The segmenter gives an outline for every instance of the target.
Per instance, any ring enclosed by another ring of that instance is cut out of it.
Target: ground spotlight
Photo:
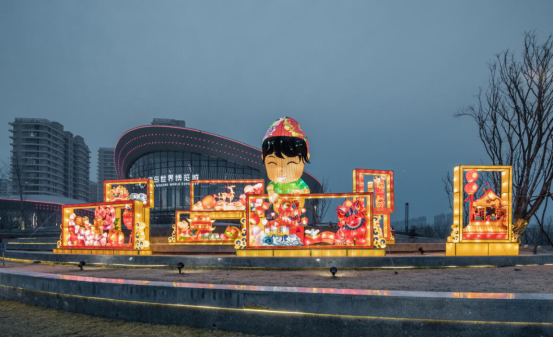
[[[420,248],[418,249],[422,256],[423,254],[424,256],[424,249],[422,247],[418,247]]]
[[[181,262],[180,261],[177,265],[177,269],[179,270],[179,274],[183,273],[182,272],[183,267],[184,269],[184,264]]]
[[[333,266],[333,267],[330,268],[330,271],[333,277],[335,277],[335,273],[336,274],[338,270],[337,268]]]
[[[86,265],[85,261],[80,261],[78,265],[78,266],[82,272],[84,266]]]

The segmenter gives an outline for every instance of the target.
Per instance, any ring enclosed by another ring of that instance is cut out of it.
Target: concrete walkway
[[[428,268],[445,267],[494,266],[538,265],[553,264],[553,254],[522,255],[516,256],[473,256],[469,257],[459,256],[429,255],[397,255],[381,257],[339,257],[303,258],[259,257],[211,256],[207,255],[197,256],[156,255],[146,256],[94,255],[55,254],[48,252],[20,251],[6,251],[6,257],[10,259],[55,262],[77,262],[82,261],[99,264],[129,266],[170,266],[182,262],[187,266],[217,268],[277,268],[281,269],[318,268],[328,268],[332,266],[339,268],[392,268],[419,267]]]
[[[473,336],[477,335],[498,336],[514,335],[523,336],[550,335],[552,331],[552,294],[482,293],[460,293],[318,288],[208,284],[119,279],[43,273],[11,269],[0,269],[0,295],[7,299],[74,312],[113,318],[159,324],[180,324],[203,328],[217,328],[223,330],[256,334],[290,336],[305,335],[336,336],[368,335],[395,336],[402,334],[417,336],[427,336],[431,333],[452,336]]]

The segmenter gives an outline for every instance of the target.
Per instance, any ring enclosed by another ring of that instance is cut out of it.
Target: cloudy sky
[[[449,210],[441,178],[456,165],[490,163],[483,150],[472,121],[452,117],[458,110],[474,103],[479,87],[486,87],[488,76],[487,64],[495,54],[509,48],[520,54],[525,31],[535,30],[541,42],[552,33],[552,1],[441,1],[228,1],[144,1],[130,0],[82,1],[0,0],[0,159],[7,160],[10,152],[8,125],[16,117],[46,118],[62,123],[67,130],[84,137],[92,152],[91,178],[96,181],[96,155],[98,147],[113,147],[122,133],[136,126],[149,124],[154,117],[184,119],[189,127],[216,133],[259,147],[263,136],[272,121],[282,116],[290,116],[298,120],[310,139],[311,162],[306,169],[319,178],[328,177],[333,192],[352,191],[352,168],[394,169],[397,211],[392,218],[403,219],[403,203],[410,202],[410,215],[428,217]]]

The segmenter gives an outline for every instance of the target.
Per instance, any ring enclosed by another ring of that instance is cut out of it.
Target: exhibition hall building
[[[149,178],[154,181],[155,191],[155,206],[151,212],[151,220],[153,224],[173,224],[176,210],[190,210],[190,180],[245,179],[267,179],[266,171],[261,158],[261,150],[257,148],[219,135],[182,126],[160,125],[149,125],[134,128],[124,133],[117,142],[114,154],[116,174],[118,179],[132,179]],[[322,192],[322,185],[317,179],[305,171],[302,177],[313,193]],[[194,192],[206,195],[210,193],[208,186]]]

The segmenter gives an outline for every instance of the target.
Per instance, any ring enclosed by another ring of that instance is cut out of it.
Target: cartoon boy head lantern
[[[268,177],[271,181],[268,185],[267,190],[271,201],[275,202],[279,194],[306,194],[310,193],[308,185],[301,179],[304,169],[305,164],[310,162],[309,145],[307,137],[300,127],[297,121],[289,117],[283,117],[274,122],[266,133],[263,139],[262,150],[262,159],[266,168]]]

